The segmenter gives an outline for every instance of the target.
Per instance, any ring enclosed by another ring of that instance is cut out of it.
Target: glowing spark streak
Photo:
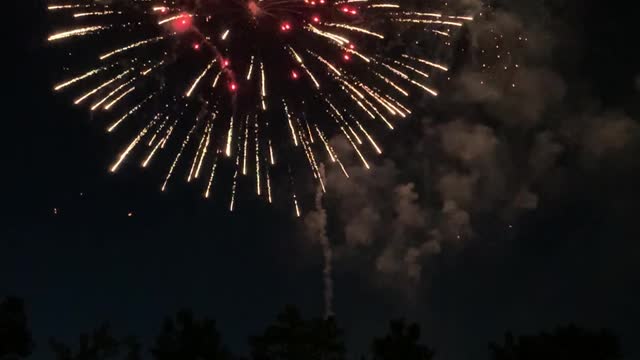
[[[102,11],[98,12],[93,12],[79,13],[73,14],[74,18],[90,16],[102,16],[114,14],[117,13],[114,11]],[[123,14],[120,12],[118,12],[118,14]]]
[[[233,212],[234,208],[235,200],[236,189],[237,183],[237,179],[238,171],[236,170],[234,174],[233,181],[232,189],[232,193],[230,205],[230,212]]]
[[[256,118],[255,125],[255,140],[254,138],[255,146],[255,150],[256,172],[256,183],[257,195],[260,196],[261,194],[261,190],[260,167],[259,144],[259,124]]]
[[[307,25],[306,29],[311,32],[313,33],[329,39],[339,44],[340,45],[344,45],[350,43],[350,40],[344,37],[329,32],[325,32],[311,25]]]
[[[90,71],[84,74],[72,79],[60,84],[56,85],[54,88],[55,91],[58,91],[62,89],[79,81],[87,78],[107,69],[108,68],[106,65],[105,67],[97,68]]]
[[[400,13],[391,13],[391,15],[400,15],[419,16],[434,17],[439,18],[443,17],[443,15],[439,13],[430,13],[412,12],[404,12]]]
[[[195,129],[197,125],[197,121],[186,136],[179,151],[176,156],[172,164],[166,177],[163,185],[161,191],[165,191],[168,183],[182,154],[185,148],[189,142],[192,134]]]
[[[422,59],[414,57],[409,56],[405,54],[402,55],[402,56],[409,59],[412,59],[430,66],[440,69],[444,71],[448,71],[449,69],[446,67],[439,64],[435,63]]]
[[[97,103],[92,106],[91,109],[93,111],[122,89],[123,88],[135,80],[136,79],[135,77],[122,84],[111,92],[101,100]]]
[[[309,50],[306,51],[308,52],[315,57],[320,61],[323,63],[336,74],[339,76],[342,76],[342,73],[333,65],[331,63],[320,56],[314,53]]]
[[[351,133],[358,143],[358,144],[362,144],[362,142],[360,138],[359,138],[357,134],[348,123],[344,117],[340,112],[330,101],[325,99],[327,103],[328,103],[330,107],[338,117],[339,118],[335,117],[333,113],[329,113],[331,116],[336,122],[340,127],[343,132],[345,132],[343,125],[337,118],[341,119],[344,124]],[[348,137],[347,133],[345,135]]]
[[[313,164],[314,167],[317,174],[317,177],[321,186],[323,192],[326,193],[326,190],[322,174],[321,173],[314,153],[312,148],[311,148],[309,144],[307,144],[308,150],[310,154]]]
[[[230,31],[228,28],[221,36],[221,40],[224,40],[222,41],[226,40],[230,32]]]
[[[141,140],[145,135],[151,126],[155,125],[155,121],[151,121],[148,125],[143,128],[138,135],[134,139],[120,156],[116,163],[111,167],[110,172],[116,172],[122,163],[128,155],[135,147]]]
[[[162,20],[158,22],[158,25],[161,25],[171,21],[179,19],[185,17],[193,17],[193,15],[191,14],[180,14]]]
[[[309,124],[305,118],[305,123],[309,137],[311,143],[314,144],[315,142],[313,134],[309,125]]]
[[[275,159],[272,145],[271,140],[270,138],[269,141],[269,147],[270,159],[271,165],[275,165]]]
[[[244,131],[245,129],[244,136],[243,165],[243,167],[242,174],[246,176],[247,174],[247,158],[248,138],[248,123],[249,115],[247,115],[245,120]]]
[[[394,82],[386,77],[374,71],[373,72],[373,73],[384,81],[389,85],[391,86],[401,93],[405,96],[408,96],[409,94],[408,92],[399,86]]]
[[[377,94],[362,84],[359,85],[365,87],[365,91],[377,101],[385,107],[392,115],[396,115],[396,112]],[[385,123],[389,129],[393,130],[394,128],[392,124],[387,120],[385,116],[381,114],[379,110],[371,103],[366,99],[364,100]]]
[[[290,46],[288,47],[291,53],[298,63],[303,64],[303,60],[295,50]]]
[[[302,135],[301,135],[303,146],[307,155],[308,160],[312,169],[314,176],[318,181],[324,193],[326,190],[323,179],[316,161],[315,156],[312,149],[310,145]]]
[[[387,99],[388,99],[393,102],[394,105],[402,109],[402,111],[407,112],[405,113],[410,114],[412,113],[410,109],[403,105],[398,101],[392,97],[388,95],[385,95]],[[407,116],[403,113],[397,108],[395,108],[396,110],[403,118]]]
[[[292,55],[309,76],[316,87],[316,89],[320,89],[320,85],[317,79],[316,78],[306,66],[303,60],[294,49],[289,46],[289,49]]]
[[[247,80],[251,80],[252,73],[254,65],[254,57],[252,54],[251,58],[250,65],[247,75]]]
[[[362,28],[345,24],[335,23],[323,23],[324,26],[328,26],[341,28],[352,31],[362,33],[379,38],[380,39],[384,39],[385,37],[381,34]]]
[[[93,26],[89,27],[81,28],[62,32],[54,34],[48,37],[48,41],[53,41],[70,37],[77,36],[81,36],[85,35],[108,28],[109,27],[103,26]]]
[[[295,146],[297,147],[298,145],[298,141],[295,130],[293,126],[292,119],[288,110],[288,108],[286,103],[283,99],[284,108],[288,122],[288,123]]]
[[[135,106],[128,112],[108,128],[108,132],[113,132],[126,118],[134,113],[141,108],[141,106],[154,96],[156,94],[151,94],[141,102]]]
[[[161,61],[152,67],[141,72],[141,75],[145,76],[149,74],[152,71],[160,66],[164,63],[164,59],[163,61]]]
[[[389,103],[381,96],[375,91],[364,84],[362,83],[358,83],[358,84],[367,94],[373,98],[384,107],[386,108],[388,112],[392,115],[396,115],[397,114],[393,106]]]
[[[336,163],[336,158],[335,158],[331,149],[328,143],[324,137],[322,133],[316,125],[315,128],[318,133],[319,136],[324,145],[327,152],[332,162]]]
[[[148,156],[144,161],[142,165],[143,168],[146,168],[152,159],[156,152],[161,146],[165,141],[165,139],[162,140],[157,142],[156,144]]]
[[[216,87],[219,80],[220,76],[222,73],[223,72],[218,72],[214,79],[212,86],[212,88],[215,88]]]
[[[396,4],[376,4],[368,6],[370,8],[400,8],[400,6]]]
[[[323,142],[328,153],[332,161],[333,162],[337,162],[341,168],[346,178],[349,178],[349,175],[346,170],[335,151],[330,145],[326,137],[318,127],[319,126],[315,125],[315,128]]]
[[[362,144],[362,142],[355,131],[352,128],[348,123],[344,117],[336,107],[329,100],[325,99],[325,100],[334,113],[329,113],[329,114],[336,122],[343,132],[345,132],[344,128],[343,126],[338,119],[339,118],[344,124],[354,137],[359,144]],[[348,138],[348,134],[344,134],[347,136]],[[338,116],[334,116],[334,115],[334,114]]]
[[[163,37],[165,36],[160,36],[158,37],[152,38],[136,42],[118,49],[112,51],[108,53],[104,54],[99,57],[100,60],[103,60],[107,58],[125,51],[141,46],[151,43],[159,41],[165,38]]]
[[[92,6],[90,5],[68,4],[65,4],[63,5],[51,5],[46,8],[49,10],[58,10],[62,9],[81,8],[87,8]]]
[[[207,137],[199,163],[197,169],[196,168],[195,178],[198,179],[200,174],[201,168],[203,164],[205,157],[206,157],[210,142],[210,139],[213,125],[212,122],[209,126],[207,133]],[[212,121],[215,120],[216,114],[214,114],[212,120]]]
[[[192,93],[200,81],[206,74],[210,69],[216,61],[216,59],[214,59],[205,69],[195,80],[185,95],[186,97],[190,97]]]
[[[412,19],[400,18],[395,18],[391,21],[410,23],[425,24],[430,24],[449,25],[451,26],[462,27],[464,23],[448,21],[434,20]]]
[[[234,117],[232,116],[230,120],[230,126],[228,131],[227,140],[226,150],[225,152],[227,157],[230,157],[231,155],[231,150],[232,138],[234,121]]]
[[[262,109],[266,111],[266,104],[265,99],[267,95],[266,88],[266,84],[264,66],[262,62],[260,63],[261,75],[261,95]]]
[[[356,122],[360,129],[365,135],[378,154],[382,154],[382,151],[371,136],[369,134],[363,126],[357,121]]]
[[[156,130],[156,131],[150,140],[147,145],[149,146],[153,146],[155,140],[160,133],[164,128],[168,120],[168,115],[166,118]],[[160,115],[159,113],[158,115]]]
[[[208,144],[208,136],[210,127],[211,126],[207,125],[199,143],[194,158],[187,180],[188,183],[194,178],[194,173],[199,162],[201,165],[202,158],[199,154],[206,152],[206,147]]]
[[[370,169],[370,167],[368,163],[361,152],[360,151],[358,147],[351,138],[346,131],[342,128],[343,133],[345,134],[348,140],[351,144],[360,158],[364,165],[366,169]]]
[[[363,54],[355,50],[351,49],[347,47],[342,47],[343,50],[347,52],[355,55],[359,57],[363,60],[368,63],[371,62],[371,59],[370,59]]]
[[[111,79],[103,83],[97,87],[82,96],[74,101],[76,105],[80,103],[90,96],[96,93],[105,87],[117,80],[121,78],[131,71],[131,69],[128,69]]]
[[[402,72],[384,63],[379,63],[404,79],[428,92],[434,96],[438,96],[438,93],[434,90],[427,87],[422,84],[419,83],[410,78],[409,76]]]
[[[408,65],[396,60],[393,60],[394,63],[402,66],[428,79],[430,78],[430,75],[415,68],[409,65]]]
[[[318,174],[317,169],[314,163],[312,156],[309,151],[309,145],[303,133],[303,131],[300,131],[299,134],[303,148],[304,151],[315,179],[318,179]],[[300,126],[300,123],[297,124]]]
[[[406,118],[406,116],[404,112],[403,113],[404,110],[399,109],[396,104],[378,94],[376,94],[376,100],[377,100],[385,105],[385,107],[386,107],[391,110],[398,115],[403,118]],[[397,103],[397,101],[396,101],[388,95],[384,95],[389,98],[390,98]]]
[[[301,216],[300,208],[299,207],[297,197],[295,193],[293,195],[293,200],[296,212],[296,216],[299,217]]]
[[[361,98],[362,99],[364,100],[364,95],[363,95],[356,89],[350,84],[346,81],[342,79],[337,79],[340,80],[346,87],[341,85],[340,87],[345,91],[356,104],[360,107],[373,119],[375,119],[375,115],[370,111],[365,106],[357,97]],[[349,90],[350,90],[356,94],[358,96],[354,96]],[[377,109],[374,110],[377,112]]]
[[[267,190],[268,198],[269,203],[272,203],[271,187],[270,174],[270,173],[267,167],[266,176],[267,186]]]
[[[216,159],[213,164],[212,167],[211,174],[209,179],[207,188],[204,196],[206,197],[204,198],[209,198],[210,196],[210,191],[215,175],[217,164],[217,159]]]
[[[133,91],[134,89],[135,91],[135,87],[132,87],[130,88],[118,97],[104,107],[105,110],[109,110],[112,107],[127,95]]]

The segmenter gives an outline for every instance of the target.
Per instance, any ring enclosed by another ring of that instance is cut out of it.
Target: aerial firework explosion
[[[130,160],[134,150],[142,153],[138,161],[145,168],[164,150],[171,155],[162,187],[163,192],[178,170],[185,169],[187,182],[201,180],[205,198],[212,196],[217,177],[224,173],[231,177],[229,207],[233,212],[241,176],[251,179],[253,191],[272,202],[274,175],[279,172],[288,184],[286,193],[299,217],[301,210],[294,182],[304,164],[324,192],[325,185],[320,172],[320,161],[325,157],[349,175],[330,139],[337,134],[344,136],[365,168],[369,168],[367,153],[383,153],[373,135],[381,128],[393,129],[397,121],[412,114],[409,105],[416,96],[438,96],[431,77],[434,72],[447,72],[447,67],[423,56],[424,51],[409,51],[407,44],[416,42],[404,36],[410,34],[447,41],[471,17],[447,15],[427,6],[377,0],[200,0],[149,1],[62,0],[47,5],[56,23],[65,23],[47,39],[52,43],[63,43],[76,60],[71,67],[76,72],[54,86],[55,91],[75,91],[74,104],[88,106],[91,112],[115,112],[107,128],[109,133],[119,131],[133,136],[110,167],[114,173]]]

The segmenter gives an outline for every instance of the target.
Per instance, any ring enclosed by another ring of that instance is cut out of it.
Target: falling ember
[[[338,168],[349,178],[339,150],[331,145],[337,136],[345,139],[366,169],[371,168],[368,156],[382,154],[381,131],[391,130],[412,113],[409,102],[422,92],[437,96],[435,76],[448,71],[448,66],[430,58],[429,48],[398,50],[398,46],[415,43],[415,37],[430,36],[449,45],[459,28],[474,18],[466,14],[447,14],[418,5],[410,7],[392,2],[365,0],[315,0],[161,1],[134,0],[128,1],[74,0],[46,6],[57,27],[47,38],[52,46],[72,46],[83,57],[70,63],[83,64],[52,86],[56,93],[68,92],[75,105],[87,106],[95,117],[107,116],[107,131],[129,136],[109,170],[114,173],[126,164],[134,163],[143,167],[162,165],[166,174],[161,189],[165,191],[171,178],[181,178],[200,187],[204,198],[211,197],[216,183],[231,192],[229,210],[234,211],[248,181],[255,193],[271,203],[275,194],[286,194],[284,201],[292,201],[296,216],[301,216],[302,186],[296,188],[294,174],[309,170],[323,193],[325,189],[322,167],[326,165]],[[285,168],[289,169],[290,191],[275,191]]]

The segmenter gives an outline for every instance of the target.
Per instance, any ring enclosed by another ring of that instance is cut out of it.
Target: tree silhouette
[[[57,360],[101,360],[117,358],[120,354],[123,347],[127,347],[127,352],[124,359],[129,360],[140,360],[140,346],[134,338],[126,338],[122,341],[117,340],[110,332],[109,324],[103,324],[91,333],[80,334],[78,350],[74,352],[71,347],[53,338],[49,342],[54,355]]]
[[[574,359],[585,360],[609,360],[622,359],[617,338],[608,331],[593,332],[571,325],[564,327],[559,327],[551,334],[543,333],[539,335],[514,337],[510,332],[505,335],[505,344],[501,345],[494,343],[489,344],[492,359],[497,360],[570,360]]]
[[[287,306],[278,316],[274,324],[268,326],[262,335],[250,337],[249,341],[252,359],[257,360],[340,360],[345,359],[345,347],[342,332],[333,318],[304,320],[295,306]]]
[[[407,326],[404,320],[396,320],[390,322],[389,334],[381,338],[374,338],[372,345],[373,360],[395,360],[399,359],[408,360],[429,360],[433,358],[434,353],[429,347],[417,343],[420,337],[420,326],[414,323]]]
[[[194,319],[193,313],[187,310],[182,310],[175,316],[175,320],[171,318],[167,318],[164,323],[161,332],[156,338],[155,345],[151,352],[154,358],[158,360],[223,360],[232,359],[231,355],[223,345],[220,335],[213,320],[206,319],[200,320]]]
[[[15,297],[5,297],[0,304],[0,359],[16,359],[28,357],[31,353],[34,346],[28,325],[28,321],[23,300]]]

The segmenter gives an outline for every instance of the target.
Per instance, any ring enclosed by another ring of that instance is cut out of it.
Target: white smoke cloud
[[[331,140],[351,176],[347,180],[339,168],[330,165],[326,171],[328,195],[325,202],[328,210],[336,213],[336,234],[332,234],[337,261],[348,261],[354,257],[368,261],[372,281],[398,287],[414,286],[425,278],[424,270],[432,258],[460,248],[470,241],[482,241],[475,225],[480,217],[488,214],[507,223],[523,212],[536,210],[541,202],[539,189],[552,184],[566,154],[584,154],[585,158],[600,159],[623,150],[640,139],[640,129],[637,122],[622,112],[614,113],[572,106],[567,103],[593,103],[592,99],[570,93],[567,81],[553,68],[554,47],[563,41],[554,31],[512,12],[497,11],[485,17],[480,17],[467,29],[473,55],[452,77],[450,89],[440,97],[438,116],[420,119],[419,111],[412,115],[420,130],[411,132],[417,139],[393,142],[387,145],[388,152],[368,170],[363,168],[349,143],[340,137]],[[459,0],[455,6],[478,8],[478,0]]]
[[[311,239],[320,243],[323,253],[324,265],[323,272],[324,294],[325,317],[329,317],[334,315],[333,306],[333,295],[334,291],[333,276],[333,254],[330,240],[327,234],[327,215],[322,203],[323,197],[323,193],[322,189],[319,185],[316,190],[315,203],[315,209],[307,214],[304,220],[306,228]],[[324,177],[324,166],[320,166],[320,175]]]

